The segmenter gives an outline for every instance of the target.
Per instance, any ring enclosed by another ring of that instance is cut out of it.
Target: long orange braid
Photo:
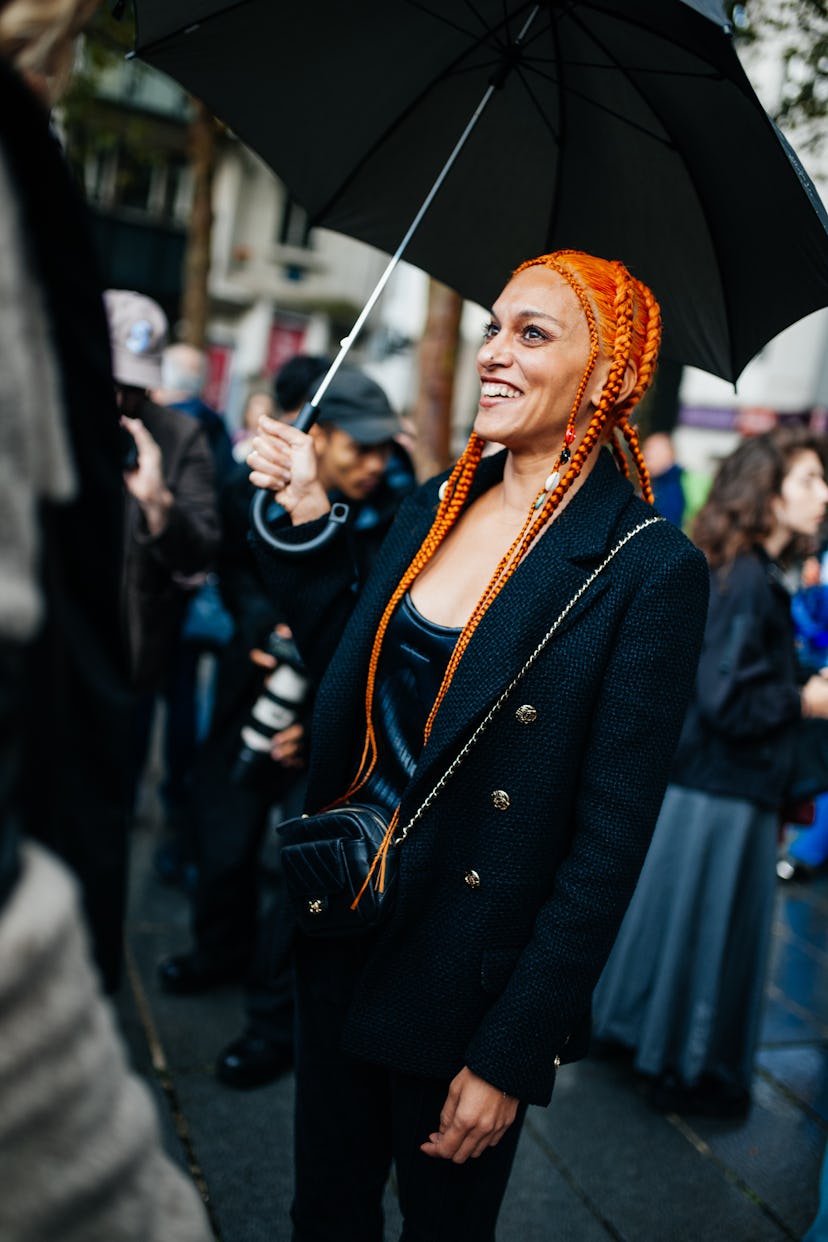
[[[584,464],[597,445],[608,438],[616,461],[625,475],[630,473],[620,439],[626,441],[639,478],[642,495],[652,504],[652,488],[635,429],[630,421],[631,411],[653,382],[661,333],[660,309],[652,292],[619,262],[600,259],[578,251],[567,250],[541,256],[522,264],[513,275],[540,264],[558,273],[572,289],[586,316],[590,339],[590,355],[571,408],[567,443],[575,437],[574,427],[588,383],[601,352],[611,361],[604,388],[575,452],[561,455],[557,482],[534,503],[514,541],[499,562],[492,577],[459,636],[425,727],[424,742],[429,738],[433,723],[458,665],[482,619],[580,474]],[[431,528],[390,598],[378,626],[370,656],[365,698],[366,725],[365,740],[357,773],[340,802],[348,800],[364,786],[376,766],[378,754],[372,706],[382,644],[392,616],[404,594],[435,553],[463,511],[485,442],[473,432],[447,483]],[[384,889],[386,856],[399,822],[398,806],[366,880],[364,890],[379,867],[377,887]],[[623,401],[617,400],[630,362],[636,369],[634,388]]]

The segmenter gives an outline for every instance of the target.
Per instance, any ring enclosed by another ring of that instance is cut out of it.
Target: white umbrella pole
[[[380,277],[348,335],[340,343],[340,350],[311,399],[302,410],[296,420],[295,425],[305,431],[315,420],[318,405],[330,384],[359,335],[367,319],[391,276],[402,258],[407,247],[495,92],[499,89],[503,79],[496,75],[495,80],[490,84],[437,177],[403,238]],[[514,47],[520,47],[540,9],[540,4],[535,4],[521,30],[514,40]]]
[[[305,431],[316,421],[318,405],[356,340],[370,313],[403,255],[407,246],[496,90],[501,86],[512,65],[504,58],[500,70],[496,73],[435,181],[394,254],[389,261],[363,308],[348,336],[342,340],[339,351],[310,401],[305,404],[293,424],[300,430]],[[269,500],[269,491],[260,490],[251,505],[251,520],[262,539],[280,552],[293,556],[301,556],[319,548],[329,541],[348,518],[348,506],[338,502],[332,506],[326,526],[310,540],[301,544],[284,542],[269,528],[265,513]],[[541,7],[535,3],[513,45],[519,48]]]

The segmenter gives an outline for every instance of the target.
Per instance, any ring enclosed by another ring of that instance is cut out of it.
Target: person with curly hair
[[[697,679],[663,805],[639,883],[594,998],[595,1036],[605,1052],[607,1044],[633,1051],[635,1069],[652,1079],[652,1102],[660,1109],[739,1118],[748,1111],[774,905],[779,817],[793,769],[799,722],[804,717],[828,717],[828,678],[813,674],[799,686],[789,594],[781,568],[803,538],[816,536],[828,504],[821,443],[807,428],[782,428],[743,442],[720,466],[708,498],[696,518],[692,536],[709,561],[711,581],[709,612]]]

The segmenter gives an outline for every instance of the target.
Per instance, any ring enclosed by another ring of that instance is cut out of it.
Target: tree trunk
[[[200,102],[196,101],[196,114],[190,126],[189,140],[193,183],[193,202],[184,263],[182,301],[183,341],[201,349],[206,346],[209,300],[208,285],[211,256],[211,240],[213,216],[212,195],[216,153],[216,125],[211,113]]]
[[[445,469],[451,463],[451,422],[455,372],[460,334],[462,299],[455,291],[431,278],[429,285],[427,318],[419,353],[419,387],[414,409],[414,421],[417,435],[415,457],[419,477],[425,478]]]

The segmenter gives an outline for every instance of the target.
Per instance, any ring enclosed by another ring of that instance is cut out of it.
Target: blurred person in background
[[[262,387],[257,387],[250,392],[244,406],[240,427],[233,437],[233,458],[238,463],[244,463],[251,449],[260,416],[277,417],[277,409],[273,395],[269,389]]]
[[[686,502],[683,487],[683,468],[676,462],[673,444],[670,435],[664,432],[654,432],[643,439],[641,447],[645,462],[649,471],[653,489],[655,509],[681,529],[684,519]]]
[[[105,299],[121,422],[134,451],[123,474],[127,498],[124,549],[123,605],[129,639],[133,680],[138,693],[132,777],[136,791],[144,768],[157,699],[174,680],[180,635],[195,578],[210,569],[219,547],[220,533],[213,459],[206,436],[199,422],[188,414],[150,401],[149,392],[160,385],[162,352],[166,343],[168,327],[165,313],[155,301],[133,290],[106,290]],[[163,790],[167,815],[166,829],[175,842],[180,865],[193,853],[180,809],[187,792],[167,789],[170,775],[181,775],[174,746]],[[168,743],[180,741],[174,727],[167,731]]]
[[[150,1096],[129,1071],[100,982],[114,988],[119,974],[130,731],[127,654],[120,627],[123,514],[121,448],[100,282],[86,214],[50,129],[48,112],[70,74],[76,37],[96,4],[74,0],[0,0],[0,444],[0,1031],[0,1237],[15,1242],[109,1242],[207,1242],[212,1234],[192,1183],[164,1156]],[[94,932],[101,978],[92,964],[77,883],[61,862],[32,839],[47,841],[81,877],[83,904]]]
[[[155,693],[163,680],[188,599],[179,581],[209,567],[219,547],[220,536],[215,487],[215,473],[207,439],[196,419],[150,401],[149,392],[161,378],[161,354],[167,335],[167,319],[158,303],[135,291],[109,289],[105,294],[114,375],[122,425],[134,442],[135,455],[123,474],[127,494],[124,577],[124,599],[134,679],[139,692]]]
[[[748,1112],[774,906],[779,819],[796,759],[798,724],[805,717],[828,718],[828,679],[812,674],[800,685],[787,584],[781,568],[801,538],[816,536],[828,504],[820,441],[804,428],[781,428],[745,441],[721,464],[707,500],[694,522],[693,537],[709,561],[711,580],[710,606],[694,694],[684,725],[667,792],[639,883],[594,996],[594,1030],[598,1051],[631,1050],[635,1069],[652,1080],[651,1100],[658,1109],[739,1118]]]
[[[213,458],[217,487],[221,487],[233,471],[232,441],[222,415],[204,401],[203,394],[207,376],[207,358],[204,351],[192,345],[181,342],[168,345],[164,348],[161,359],[161,385],[150,394],[154,403],[176,409],[195,419],[205,433]]]
[[[228,640],[231,622],[223,608],[213,573],[205,569],[190,575],[176,574],[178,584],[187,597],[186,608],[170,653],[167,671],[159,698],[163,706],[163,737],[164,775],[161,791],[168,837],[155,852],[155,870],[163,882],[186,885],[194,882],[192,832],[187,817],[196,748],[212,709],[213,684],[202,664],[203,656],[212,655]],[[161,386],[151,392],[153,402],[190,416],[200,425],[211,451],[217,493],[235,471],[232,443],[223,416],[202,399],[208,371],[207,353],[191,344],[181,342],[165,346],[161,356]]]
[[[828,552],[823,551],[822,555],[808,557],[802,567],[800,588],[793,595],[791,605],[800,663],[813,672],[823,672],[828,664],[828,581]],[[796,830],[783,841],[781,855],[777,862],[777,876],[784,881],[799,881],[808,880],[825,869],[828,864],[828,794],[823,793],[814,798],[813,821],[806,827]]]
[[[271,756],[263,755],[255,770],[245,780],[230,780],[242,746],[241,731],[275,659],[265,648],[283,617],[263,588],[248,542],[250,505],[254,492],[245,467],[241,464],[219,494],[223,535],[217,567],[221,597],[234,622],[234,633],[218,660],[214,709],[209,732],[197,755],[190,810],[194,822],[196,870],[192,895],[193,949],[167,958],[159,966],[159,980],[165,991],[183,995],[206,991],[230,979],[242,978],[251,966],[259,936],[259,857],[271,807],[289,795],[296,778],[304,729],[298,721],[284,737],[274,733]],[[300,356],[287,362],[275,382],[279,417],[294,417],[328,367],[325,359]],[[271,942],[279,935],[275,929],[265,937]]]
[[[290,637],[282,603],[265,591],[248,545],[249,505],[254,491],[246,471],[224,494],[225,550],[220,579],[239,632],[221,663],[215,725],[197,770],[195,800],[199,842],[197,887],[193,905],[194,950],[166,959],[158,968],[163,989],[180,994],[204,991],[229,978],[246,977],[245,1029],[219,1055],[215,1073],[228,1086],[253,1087],[275,1079],[292,1064],[292,924],[279,874],[271,875],[261,918],[259,858],[270,812],[276,803],[282,816],[298,813],[304,793],[304,732],[312,697],[312,686],[301,708],[299,722],[273,736],[271,748],[244,776],[237,769],[242,729],[266,674],[277,666],[277,658],[268,650],[270,636],[278,625],[282,642]],[[350,503],[354,553],[366,574],[402,500],[412,486],[413,474],[386,476],[400,422],[381,387],[354,367],[341,369],[318,406],[320,427],[313,438],[319,469],[330,496]],[[300,356],[289,361],[276,377],[274,391],[285,420],[295,416],[327,370],[326,359]]]

